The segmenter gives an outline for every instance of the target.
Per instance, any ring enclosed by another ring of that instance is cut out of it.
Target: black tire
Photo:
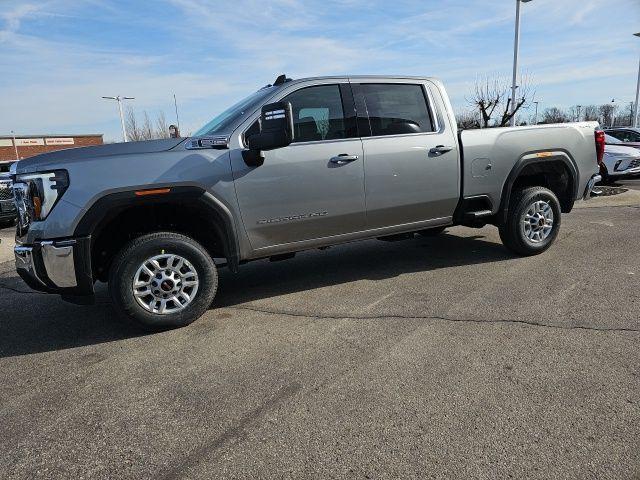
[[[419,235],[423,237],[433,237],[439,235],[445,231],[447,227],[434,227],[436,228],[427,229],[416,232]]]
[[[115,257],[109,272],[109,291],[115,308],[119,315],[126,320],[132,320],[147,330],[158,330],[181,327],[188,325],[203,315],[210,306],[216,294],[218,282],[216,266],[204,247],[189,237],[171,232],[158,232],[139,237],[127,243]],[[198,287],[192,299],[184,308],[173,313],[159,314],[146,309],[137,301],[133,291],[134,276],[145,260],[155,255],[176,254],[187,260],[191,265],[197,274]]]
[[[514,193],[511,200],[506,222],[499,227],[500,238],[505,246],[510,250],[520,255],[526,256],[537,255],[548,249],[555,240],[559,232],[561,221],[561,213],[560,204],[555,194],[547,188],[541,187],[528,187]],[[544,240],[533,241],[525,234],[523,223],[528,208],[538,201],[547,202],[553,211],[553,227]]]
[[[601,182],[599,183],[605,185],[610,183],[611,181],[606,165],[602,164],[601,163],[600,170],[600,174],[602,178]]]

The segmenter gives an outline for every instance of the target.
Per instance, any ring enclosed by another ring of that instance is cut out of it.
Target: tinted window
[[[628,131],[621,132],[622,134],[622,141],[625,142],[640,142],[640,134],[636,132],[627,130]]]
[[[294,121],[294,142],[304,142],[348,138],[346,130],[340,89],[338,85],[322,85],[301,89],[287,96],[282,100],[291,102]]]
[[[395,84],[362,84],[362,90],[365,100],[373,136],[428,132],[434,131],[423,87],[419,85]]]
[[[622,141],[623,137],[623,132],[619,131],[607,131],[606,134],[619,140]]]

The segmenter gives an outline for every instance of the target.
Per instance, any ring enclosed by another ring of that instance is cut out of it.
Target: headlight
[[[25,208],[33,221],[45,220],[57,202],[69,186],[68,172],[64,170],[55,170],[57,171],[29,174],[21,174],[16,176],[14,187],[16,194],[20,191],[20,195],[16,195],[17,204],[19,196],[23,204],[17,206]]]

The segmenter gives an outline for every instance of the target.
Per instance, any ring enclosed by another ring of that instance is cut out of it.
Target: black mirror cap
[[[292,143],[293,139],[293,120],[292,107],[290,102],[276,102],[270,104],[264,105],[261,110],[260,125],[260,133],[253,135],[247,139],[250,150],[261,150],[266,151],[284,147]]]

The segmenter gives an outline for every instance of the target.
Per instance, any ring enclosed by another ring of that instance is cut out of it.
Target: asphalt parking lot
[[[103,287],[94,306],[72,306],[52,296],[33,293],[12,273],[10,229],[0,231],[0,475],[4,478],[535,478],[640,478],[640,310],[639,199],[630,201],[596,200],[564,217],[559,239],[546,254],[528,258],[514,257],[501,246],[495,228],[472,229],[457,227],[440,236],[392,243],[370,241],[301,254],[287,262],[247,264],[237,276],[221,270],[221,288],[214,308],[189,328],[145,336],[115,318]]]

